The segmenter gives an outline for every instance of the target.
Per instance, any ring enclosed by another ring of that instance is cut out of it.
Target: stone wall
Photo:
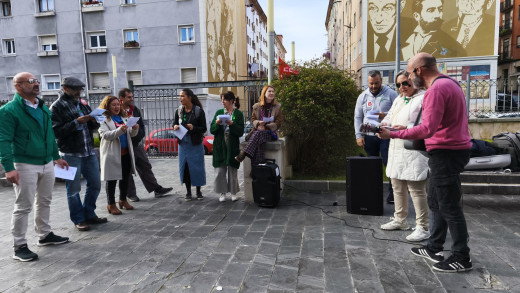
[[[502,118],[496,119],[485,118],[481,119],[469,119],[469,129],[471,137],[474,139],[491,140],[493,136],[498,134],[502,132],[515,132],[520,131],[520,118]]]

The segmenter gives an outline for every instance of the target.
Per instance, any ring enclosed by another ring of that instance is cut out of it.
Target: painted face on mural
[[[478,14],[478,15],[482,14],[486,0],[457,0],[457,6],[459,14],[469,15]],[[493,3],[494,1],[490,0],[489,2]]]
[[[396,17],[396,4],[394,0],[369,0],[368,4],[368,8],[369,20],[375,33],[378,34],[385,34],[389,32],[395,25]]]
[[[443,4],[441,0],[431,0],[427,1],[422,1],[422,9],[420,13],[414,13],[414,17],[415,17],[424,33],[428,33],[439,30],[442,24],[443,18]]]

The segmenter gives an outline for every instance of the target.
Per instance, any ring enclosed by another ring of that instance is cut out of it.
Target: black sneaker
[[[26,262],[38,259],[38,255],[37,254],[32,252],[28,247],[27,244],[24,244],[14,251],[13,259],[19,260],[23,262]]]
[[[202,194],[201,193],[197,193],[197,200],[203,200],[204,198]]]
[[[155,198],[160,198],[164,197],[170,192],[174,189],[172,188],[164,188],[161,186],[154,191],[155,195]]]
[[[444,259],[442,252],[435,253],[431,251],[426,247],[428,246],[423,246],[421,247],[415,247],[411,248],[411,250],[412,254],[425,258],[432,261],[436,263],[443,261]]]
[[[185,201],[191,201],[192,199],[192,195],[190,194],[186,194],[185,199]]]
[[[468,271],[472,269],[472,265],[471,258],[465,259],[462,257],[455,255],[451,255],[450,257],[433,265],[433,269],[438,271],[445,272],[461,272]]]
[[[52,232],[51,232],[43,239],[38,241],[37,245],[40,246],[52,245],[56,245],[66,243],[70,240],[69,239],[68,237],[63,237],[56,235]]]
[[[133,202],[137,202],[140,201],[139,197],[136,195],[127,195],[127,197],[126,197],[129,201]]]

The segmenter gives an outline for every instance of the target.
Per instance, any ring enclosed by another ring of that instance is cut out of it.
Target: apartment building
[[[518,86],[520,82],[520,1],[510,0],[502,0],[500,3],[500,9],[499,46],[498,69],[498,86],[501,91],[506,92],[518,92]]]
[[[99,94],[114,93],[114,89],[127,86],[130,80],[135,84],[165,84],[189,82],[233,81],[247,75],[246,36],[246,0],[34,0],[20,1],[0,0],[0,100],[9,100],[14,94],[13,77],[17,72],[28,71],[36,75],[41,81],[42,95],[58,95],[61,78],[68,76],[74,76],[86,81],[88,93]]]

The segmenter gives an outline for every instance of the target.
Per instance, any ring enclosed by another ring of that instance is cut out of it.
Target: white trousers
[[[36,233],[39,239],[43,239],[51,232],[51,228],[49,224],[50,212],[50,208],[52,197],[52,193],[55,180],[53,160],[44,165],[35,165],[23,163],[15,163],[15,168],[19,174],[19,185],[13,184],[16,196],[11,224],[11,231],[14,238],[14,246],[17,247],[27,243],[26,236],[29,214],[31,212],[33,205],[35,206],[34,223]]]
[[[394,203],[395,209],[394,218],[400,222],[404,222],[408,215],[408,192],[410,192],[416,215],[416,225],[421,226],[424,230],[429,230],[429,217],[426,188],[427,180],[419,181],[410,181],[394,179],[391,179],[394,192]]]

